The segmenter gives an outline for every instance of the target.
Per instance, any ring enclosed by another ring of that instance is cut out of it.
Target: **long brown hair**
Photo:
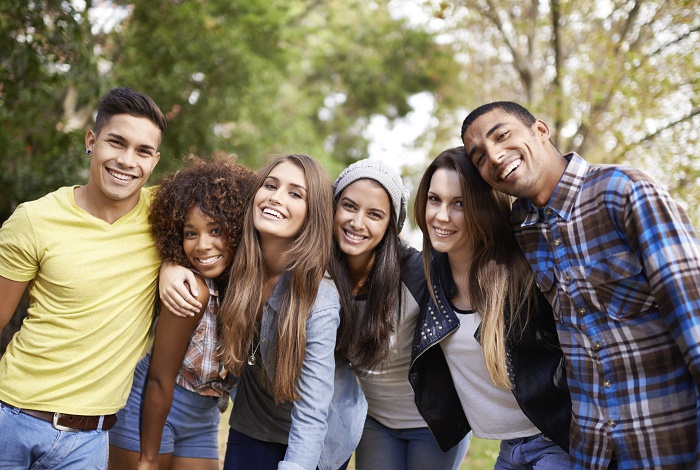
[[[295,384],[302,367],[306,342],[306,322],[316,299],[317,292],[330,258],[332,233],[332,193],[329,179],[321,164],[307,155],[296,154],[277,157],[259,171],[254,186],[254,192],[259,189],[274,167],[283,162],[289,162],[299,167],[306,177],[307,207],[306,219],[299,234],[286,251],[290,284],[276,318],[276,342],[274,364],[274,374],[269,374],[275,401],[279,403],[296,399]],[[220,317],[223,325],[221,343],[222,359],[236,376],[241,374],[251,345],[257,313],[261,311],[266,300],[262,298],[262,290],[266,277],[265,259],[260,244],[259,235],[253,224],[254,212],[254,197],[250,197],[243,228],[243,239],[234,259],[227,294],[220,308]]]
[[[396,329],[399,322],[404,301],[401,296],[400,255],[400,245],[397,221],[398,216],[392,206],[389,218],[389,223],[382,239],[375,249],[373,265],[365,283],[368,288],[364,308],[360,310],[353,294],[353,287],[344,254],[333,236],[333,253],[329,269],[338,289],[341,306],[341,320],[336,343],[336,356],[348,361],[359,376],[381,368],[389,354],[390,336]],[[380,182],[372,179],[366,180],[387,191]],[[337,210],[338,199],[343,195],[342,191],[335,200],[334,208]]]
[[[469,297],[474,308],[481,317],[480,341],[487,369],[496,386],[512,387],[506,365],[505,338],[525,326],[520,323],[520,310],[526,308],[529,313],[536,304],[534,285],[534,274],[517,244],[510,222],[511,201],[509,196],[497,191],[487,184],[468,161],[464,147],[460,146],[443,151],[427,168],[421,180],[416,196],[414,211],[415,221],[423,234],[423,262],[429,288],[434,299],[430,270],[430,254],[431,244],[425,217],[428,192],[433,174],[440,168],[457,172],[460,181],[466,225],[466,232],[473,250],[472,261],[467,274]]]

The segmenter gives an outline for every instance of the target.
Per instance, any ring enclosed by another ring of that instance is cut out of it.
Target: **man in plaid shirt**
[[[638,169],[614,165],[590,165],[574,152],[564,156],[552,144],[548,125],[514,102],[496,102],[479,107],[467,116],[461,130],[468,158],[489,185],[516,198],[511,216],[518,241],[533,269],[539,286],[554,308],[561,345],[567,361],[567,374],[573,405],[570,454],[578,469],[687,469],[700,467],[698,444],[698,414],[700,374],[700,242],[684,211],[672,200],[668,193]]]

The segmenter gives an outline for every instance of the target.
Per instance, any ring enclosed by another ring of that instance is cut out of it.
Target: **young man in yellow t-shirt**
[[[116,411],[124,406],[131,385],[134,367],[145,347],[155,308],[157,280],[160,261],[152,241],[147,220],[150,191],[143,188],[160,157],[158,150],[166,124],[164,116],[152,99],[130,88],[115,88],[104,95],[100,103],[94,129],[87,132],[85,140],[87,154],[91,159],[88,183],[84,186],[64,187],[37,200],[21,204],[0,229],[0,329],[5,327],[15,310],[25,288],[29,286],[30,304],[27,317],[0,360],[0,468],[29,468],[41,461],[42,468],[107,468],[108,430],[114,424]]]

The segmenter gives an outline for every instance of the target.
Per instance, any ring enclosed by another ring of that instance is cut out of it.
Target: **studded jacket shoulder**
[[[409,379],[415,394],[416,405],[442,450],[445,451],[457,444],[471,429],[454,386],[440,343],[445,338],[459,327],[459,318],[449,306],[448,299],[454,295],[455,289],[445,254],[435,254],[432,261],[431,274],[435,299],[431,298],[419,314],[412,347],[412,356]],[[513,393],[524,414],[549,438],[565,450],[569,447],[569,428],[571,417],[571,401],[566,381],[565,362],[559,343],[551,307],[543,296],[538,293],[538,308],[531,315],[521,332],[506,339],[507,366],[513,387]],[[523,311],[520,317],[524,319],[527,312]]]

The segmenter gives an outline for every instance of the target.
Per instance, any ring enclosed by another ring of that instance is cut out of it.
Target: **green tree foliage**
[[[552,125],[558,148],[578,151],[590,160],[633,164],[648,169],[691,208],[700,208],[698,140],[699,8],[693,0],[599,0],[591,3],[566,0],[482,0],[449,2],[437,0],[144,0],[99,2],[122,12],[110,29],[100,29],[95,17],[88,16],[92,3],[40,0],[25,2],[0,0],[0,220],[5,218],[18,202],[37,197],[64,184],[84,181],[86,165],[82,139],[100,95],[114,85],[130,85],[153,96],[170,118],[156,178],[179,165],[180,157],[189,151],[205,154],[219,148],[237,153],[243,162],[256,167],[268,153],[305,152],[322,159],[332,177],[348,162],[368,156],[366,130],[371,117],[380,114],[397,121],[409,112],[408,97],[426,91],[435,97],[435,123],[421,139],[433,143],[434,152],[460,141],[456,132],[465,114],[475,106],[496,99],[520,100]],[[415,4],[423,8],[424,16],[400,18],[395,14]]]
[[[26,2],[0,0],[0,221],[5,220],[19,203],[36,198],[65,184],[80,182],[79,170],[86,165],[81,143],[85,126],[99,92],[98,79],[92,60],[90,32],[85,10],[77,10],[70,2],[49,0]]]
[[[170,0],[133,1],[133,12],[109,43],[114,63],[111,79],[116,83],[137,85],[152,96],[168,113],[169,127],[161,153],[173,163],[185,152],[207,152],[219,147],[237,153],[243,161],[255,166],[269,153],[288,152],[306,152],[320,158],[332,172],[346,163],[367,156],[367,143],[363,131],[371,115],[378,113],[400,118],[410,110],[406,100],[412,94],[436,89],[450,78],[446,71],[451,59],[450,49],[436,45],[431,34],[408,26],[404,21],[391,18],[386,2],[350,1],[220,0],[177,2]],[[171,168],[161,163],[160,173]]]
[[[406,100],[414,93],[437,90],[451,79],[448,70],[452,61],[450,48],[436,44],[433,35],[389,15],[388,1],[340,0],[144,0],[100,2],[98,12],[107,13],[109,28],[104,25],[105,15],[90,14],[91,3],[46,0],[23,2],[0,0],[0,55],[1,75],[0,142],[1,221],[5,219],[19,202],[38,197],[62,185],[85,182],[87,163],[82,143],[84,132],[91,125],[95,106],[102,93],[113,86],[128,85],[153,96],[170,120],[154,179],[178,166],[182,155],[191,152],[206,154],[221,148],[238,154],[243,162],[255,167],[270,153],[305,152],[320,158],[333,176],[347,163],[367,156],[366,124],[375,113],[398,119],[410,110]]]
[[[274,92],[283,78],[281,71],[286,66],[285,53],[279,46],[284,34],[284,24],[289,15],[287,2],[279,0],[254,1],[242,0],[178,1],[166,0],[137,0],[131,3],[132,13],[106,40],[105,57],[114,63],[109,78],[113,84],[130,85],[152,96],[167,115],[168,127],[161,151],[160,173],[171,170],[182,155],[189,152],[207,153],[217,148],[233,150],[227,141],[230,127],[236,132],[243,108],[256,105],[252,98]]]
[[[440,101],[439,122],[453,131],[469,110],[485,102],[503,99],[521,102],[552,125],[555,143],[564,152],[574,150],[593,162],[623,163],[643,168],[664,184],[686,207],[696,223],[700,220],[700,142],[697,130],[700,126],[700,59],[698,45],[700,34],[700,6],[693,0],[602,0],[594,2],[579,2],[568,0],[483,0],[446,2],[422,1],[428,16],[439,19],[439,31],[450,36],[456,55],[463,88],[452,91]]]
[[[307,87],[315,104],[307,117],[315,124],[317,136],[325,140],[325,148],[341,167],[361,158],[367,157],[367,142],[363,134],[372,115],[384,115],[393,120],[403,117],[411,110],[407,100],[411,95],[425,91],[440,93],[454,80],[451,70],[454,58],[450,47],[438,43],[433,35],[422,28],[413,27],[404,19],[397,19],[390,14],[389,2],[369,2],[361,0],[329,1],[307,18],[303,25],[308,29],[305,45],[297,50],[304,52],[297,63],[303,66],[295,75],[304,80],[297,85]]]

